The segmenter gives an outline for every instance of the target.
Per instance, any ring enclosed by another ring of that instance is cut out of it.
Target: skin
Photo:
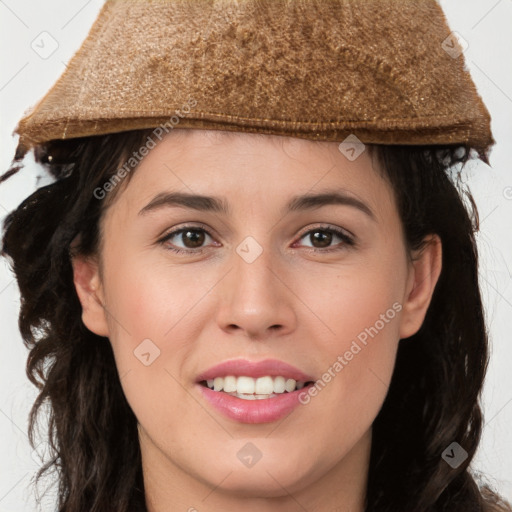
[[[97,258],[76,257],[73,262],[75,286],[83,307],[83,322],[92,332],[110,338],[123,388],[138,421],[148,510],[281,512],[310,511],[363,512],[372,436],[372,424],[383,403],[392,376],[399,340],[415,334],[422,324],[441,270],[441,242],[435,235],[419,255],[407,252],[392,189],[379,173],[367,150],[352,162],[339,151],[337,143],[283,137],[195,130],[175,130],[150,151],[103,215],[101,251]],[[320,379],[349,349],[356,337],[379,320],[396,302],[401,308],[351,360],[305,405],[301,405],[281,421],[249,425],[226,418],[205,401],[195,386],[196,375],[217,363],[237,357],[259,360],[267,357],[281,359]],[[138,214],[157,194],[175,191],[224,197],[232,212],[228,215],[169,206]],[[374,219],[351,205],[332,205],[284,214],[280,211],[292,196],[329,189],[343,191],[365,203],[374,214]],[[199,228],[198,222],[206,227],[201,253],[181,234],[161,244],[162,236],[187,224]],[[314,241],[311,231],[323,224],[350,232],[357,243],[352,247],[335,235],[324,244]],[[161,353],[148,367],[133,355],[138,345],[149,337]],[[264,252],[249,264],[235,250],[247,236],[253,236]],[[261,459],[250,468],[241,463],[236,453],[249,441],[261,452]],[[190,248],[191,254],[174,254],[168,247]]]

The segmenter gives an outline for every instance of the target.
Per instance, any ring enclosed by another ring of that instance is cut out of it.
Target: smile
[[[284,393],[289,393],[301,389],[313,381],[304,382],[282,376],[263,376],[258,378],[254,378],[247,376],[237,376],[230,375],[223,377],[216,377],[205,381],[201,381],[201,385],[205,386],[216,392],[223,392],[241,399],[252,400],[272,398]]]

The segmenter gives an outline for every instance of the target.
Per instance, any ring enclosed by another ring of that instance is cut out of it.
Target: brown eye
[[[187,248],[195,248],[200,247],[204,243],[205,237],[204,232],[197,230],[186,230],[182,232],[181,240]]]
[[[342,231],[334,228],[317,228],[309,231],[302,235],[301,239],[307,240],[311,243],[310,247],[321,252],[327,252],[331,251],[342,250],[348,246],[354,246],[355,242],[353,238]],[[341,240],[341,242],[335,243],[336,239]]]
[[[310,232],[309,236],[311,241],[312,241],[314,246],[322,248],[327,247],[332,243],[333,234],[329,232],[322,230],[315,230],[317,231]]]
[[[165,246],[169,250],[179,253],[187,252],[192,253],[196,253],[200,252],[205,248],[204,245],[207,237],[211,238],[207,231],[201,228],[195,227],[186,227],[174,231],[164,236],[159,242]]]

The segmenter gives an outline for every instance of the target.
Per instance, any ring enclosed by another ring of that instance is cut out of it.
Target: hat
[[[14,133],[20,134],[20,146],[27,148],[55,139],[65,139],[159,126],[221,130],[285,135],[321,141],[342,141],[353,135],[366,144],[468,144],[485,153],[494,142],[490,127],[490,117],[464,64],[463,48],[456,34],[451,32],[441,7],[433,0],[107,0],[83,43],[60,78],[36,106],[21,119]]]

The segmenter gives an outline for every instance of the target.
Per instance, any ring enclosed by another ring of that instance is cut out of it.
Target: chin
[[[223,492],[242,497],[278,497],[299,491],[314,481],[313,469],[305,466],[304,461],[300,464],[284,453],[279,451],[270,456],[263,455],[253,466],[246,466],[234,455],[233,462],[228,462],[225,452],[220,460],[221,462],[204,478],[210,486],[218,487],[218,492]]]
[[[290,491],[292,494],[303,487],[297,483],[297,479],[290,475],[290,479],[276,478],[273,472],[269,470],[269,474],[264,470],[254,474],[250,469],[246,472],[242,472],[238,471],[234,471],[219,485],[218,481],[219,479],[218,474],[216,480],[209,482],[212,487],[216,487],[216,493],[222,493],[243,498],[275,498],[287,496]]]

